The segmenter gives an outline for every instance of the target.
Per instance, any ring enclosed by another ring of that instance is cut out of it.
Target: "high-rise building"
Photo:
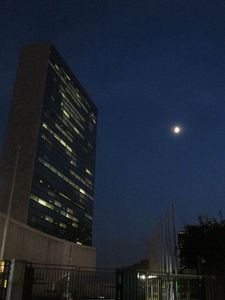
[[[27,46],[22,50],[12,100],[6,137],[1,159],[0,172],[0,209],[4,214],[8,210],[10,196],[13,200],[10,213],[11,217],[19,221],[51,235],[74,242],[78,244],[91,245],[94,191],[96,136],[96,126],[97,108],[56,49],[50,42]]]

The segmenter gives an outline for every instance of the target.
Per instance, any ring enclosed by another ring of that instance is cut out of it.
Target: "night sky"
[[[132,264],[147,256],[149,236],[154,226],[165,212],[169,204],[174,201],[176,208],[176,221],[178,230],[185,224],[196,222],[200,213],[218,218],[220,208],[225,213],[225,2],[221,0],[129,0],[60,0],[25,1],[1,0],[0,17],[0,145],[2,145],[7,121],[10,99],[15,79],[19,53],[23,45],[39,41],[52,40],[71,68],[98,107],[98,123],[95,206],[94,217],[94,243],[97,248],[97,258],[98,266],[113,267]],[[172,135],[171,126],[178,124],[183,128],[182,135]]]

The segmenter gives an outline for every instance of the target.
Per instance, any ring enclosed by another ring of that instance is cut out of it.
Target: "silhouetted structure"
[[[215,220],[210,220],[206,219],[208,220],[203,221],[198,225],[190,225],[186,226],[183,230],[179,232],[178,236],[179,248],[179,263],[180,267],[179,268],[180,272],[194,271],[199,274],[206,274],[224,276],[225,274],[225,255],[224,257],[225,249],[225,225],[223,221],[219,222]]]
[[[143,259],[138,262],[132,265],[130,265],[124,268],[127,270],[134,271],[143,270],[147,270],[145,271],[149,270],[149,261],[147,259]]]

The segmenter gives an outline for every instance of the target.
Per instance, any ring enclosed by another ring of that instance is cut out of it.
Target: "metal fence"
[[[10,269],[10,262],[8,261],[0,261],[0,300],[4,300],[6,299],[6,295],[7,291],[8,281]]]
[[[146,271],[118,270],[104,270],[79,268],[75,266],[67,266],[45,265],[33,264],[27,266],[25,274],[23,300],[60,300],[64,299],[71,300],[87,300],[91,299],[120,300],[220,300],[225,299],[223,292],[224,280],[219,283],[216,278],[207,276],[185,275],[154,274]]]
[[[27,282],[24,288],[25,292],[24,296],[24,300],[39,300],[76,299],[115,299],[115,287],[116,279],[115,272],[113,271],[79,268],[75,266],[67,267],[53,265],[49,266],[45,265],[28,265],[26,273]],[[32,286],[30,289],[30,282]]]

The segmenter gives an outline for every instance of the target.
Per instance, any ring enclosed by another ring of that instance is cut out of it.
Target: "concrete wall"
[[[37,142],[40,125],[40,120],[47,73],[49,51],[50,43],[43,43],[35,47],[29,46],[24,48],[21,53],[11,104],[9,115],[8,125],[3,146],[2,155],[0,161],[0,211],[6,213],[8,205],[8,201],[12,184],[12,180],[15,169],[16,155],[19,146],[21,147],[16,175],[16,180],[14,189],[11,213],[12,217],[21,222],[26,223],[27,219],[33,172]]]
[[[41,232],[19,222],[13,219],[10,220],[4,255],[4,259],[11,259],[15,258],[17,259],[24,260],[35,263],[69,265],[70,250],[71,252],[71,264],[74,265],[94,268],[96,264],[96,250],[94,247],[84,246],[77,245],[64,240],[53,237],[47,234]],[[0,212],[0,246],[1,244],[3,231],[5,219],[5,215]]]

